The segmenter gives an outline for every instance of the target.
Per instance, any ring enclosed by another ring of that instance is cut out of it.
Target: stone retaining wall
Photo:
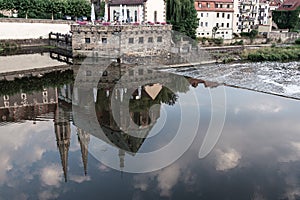
[[[55,24],[70,24],[68,25],[75,23],[74,21],[70,20],[58,20],[42,19],[32,19],[16,18],[0,18],[0,22],[11,23],[38,23]]]
[[[71,25],[72,41],[72,47],[74,55],[82,53],[86,55],[86,52],[96,52],[97,56],[102,56],[117,57],[124,54],[132,54],[141,56],[150,55],[155,55],[162,54],[165,52],[170,52],[171,46],[171,34],[172,26],[168,25],[152,25],[154,26],[141,25],[137,26],[133,25],[100,26],[92,26],[86,25],[82,26],[78,25]]]
[[[296,39],[300,38],[300,34],[299,33],[287,32],[272,32],[268,33],[268,38],[275,40],[277,40],[281,39],[282,42],[287,42],[294,43]]]

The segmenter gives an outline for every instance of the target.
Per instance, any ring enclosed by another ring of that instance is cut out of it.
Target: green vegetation
[[[196,30],[198,26],[198,22],[197,13],[194,6],[194,0],[167,0],[167,22],[172,24],[173,26],[173,30],[178,31],[194,39],[196,39]]]
[[[295,39],[295,44],[296,44],[300,45],[300,38],[296,40]]]
[[[283,29],[288,29],[291,31],[296,31],[300,30],[300,21],[299,17],[300,11],[300,7],[295,10],[291,11],[273,11],[272,13],[273,17],[273,21],[278,25],[278,28]]]
[[[90,3],[85,0],[0,0],[0,10],[8,10],[17,11],[19,17],[29,18],[33,18],[48,19],[48,18],[55,19],[60,19],[64,16],[67,15],[75,17],[84,16],[88,16],[90,13]]]
[[[229,44],[231,45],[244,45],[244,41],[242,40],[238,40],[240,41],[236,41],[232,43]]]
[[[206,42],[206,40],[209,44],[210,45],[214,45],[212,44],[218,45],[222,45],[224,43],[224,39],[222,38],[210,38],[202,37],[198,37],[197,40],[200,41],[204,46]]]
[[[36,91],[41,91],[45,88],[52,87],[59,87],[64,85],[65,84],[72,83],[74,80],[73,71],[71,70],[67,70],[62,72],[58,71],[47,73],[44,76],[40,77],[28,77],[18,78],[13,81],[1,80],[0,83],[0,96],[7,95],[12,95],[20,92],[21,91],[27,93],[33,92]]]
[[[300,46],[293,46],[289,47],[284,47],[286,48],[281,47],[261,48],[263,49],[254,50],[247,52],[246,50],[242,56],[244,59],[256,62],[261,61],[285,61],[300,60]]]

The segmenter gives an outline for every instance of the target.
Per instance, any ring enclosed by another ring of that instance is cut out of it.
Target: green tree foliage
[[[54,15],[60,13],[65,13],[67,4],[66,0],[46,0],[45,3],[46,8],[47,12],[50,12],[51,13],[51,17],[53,21],[54,19]]]
[[[103,0],[100,4],[100,8],[99,17],[104,17],[105,13],[105,3]]]
[[[28,13],[32,11],[34,11],[38,9],[43,9],[44,7],[43,5],[42,7],[43,1],[39,0],[12,0],[14,5],[14,9],[19,11],[23,11],[25,12],[25,16],[26,20],[28,17]]]
[[[280,29],[298,30],[300,29],[300,20],[299,16],[300,12],[300,6],[299,8],[293,11],[273,11],[273,21],[277,24]]]
[[[91,11],[91,6],[89,2],[85,0],[67,0],[67,3],[66,10],[65,14],[77,17],[82,16],[89,16]]]
[[[28,17],[37,18],[50,18],[54,19],[54,16],[57,16],[57,14],[74,16],[74,17],[83,16],[89,16],[91,7],[89,1],[85,0],[0,0],[0,10],[13,10],[18,12],[19,17],[23,17],[28,18]]]
[[[181,32],[194,39],[196,38],[196,30],[198,26],[198,22],[197,13],[194,6],[194,0],[167,0],[167,21],[173,25],[173,30]]]
[[[14,2],[11,0],[0,0],[0,9],[3,10],[13,10],[14,8]]]

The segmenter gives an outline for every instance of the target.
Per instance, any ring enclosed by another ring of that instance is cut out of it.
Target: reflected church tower
[[[78,141],[80,145],[82,157],[82,159],[84,170],[84,174],[87,175],[87,170],[88,154],[88,145],[90,141],[90,134],[86,132],[79,128],[77,128]]]
[[[57,105],[54,118],[54,124],[56,140],[57,142],[57,146],[59,150],[64,176],[65,182],[67,182],[68,159],[68,155],[70,144],[70,137],[71,133],[70,124],[69,118],[66,112],[58,105]]]

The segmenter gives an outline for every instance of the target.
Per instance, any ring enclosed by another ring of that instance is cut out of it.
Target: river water
[[[287,97],[299,98],[297,63],[262,63],[225,66],[221,65],[214,68],[172,69],[159,72],[143,67],[121,67],[115,63],[106,68],[88,64],[84,67],[68,66],[64,69],[60,62],[60,72],[42,69],[34,76],[17,73],[1,78],[0,118],[0,199],[168,199],[300,199],[300,104],[298,100]],[[238,86],[237,88],[214,84],[208,80]],[[284,97],[253,91],[251,89],[288,96]],[[0,68],[6,65],[2,62]],[[241,89],[240,86],[251,90]]]

